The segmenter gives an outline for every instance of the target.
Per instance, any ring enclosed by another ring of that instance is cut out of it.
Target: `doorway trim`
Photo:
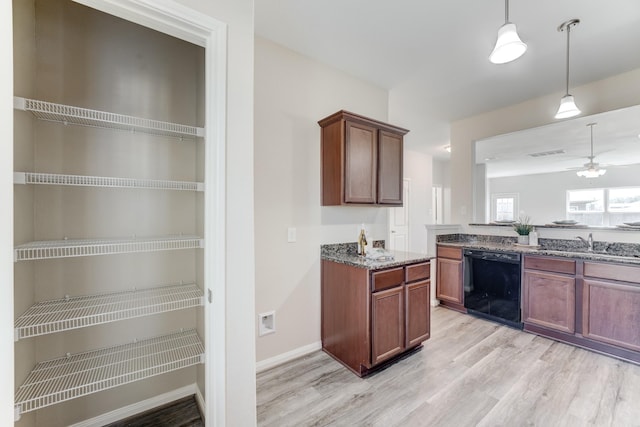
[[[394,237],[394,221],[396,213],[401,209],[402,209],[405,216],[406,230],[405,247],[408,252],[410,249],[410,207],[411,185],[411,179],[407,178],[403,178],[403,203],[402,207],[391,207],[388,213],[388,245],[387,249],[394,250],[399,250],[392,246],[392,242]]]

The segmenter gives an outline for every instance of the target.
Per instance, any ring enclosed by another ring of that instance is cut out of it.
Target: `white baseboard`
[[[202,396],[196,384],[195,383],[158,396],[117,409],[87,420],[74,424],[68,427],[92,427],[99,426],[115,422],[154,408],[185,397],[195,394],[198,402],[203,409],[203,403]]]
[[[258,373],[272,368],[297,358],[321,349],[322,345],[321,341],[313,343],[270,358],[260,361],[256,363],[256,372]]]
[[[206,407],[204,398],[199,387],[197,387],[194,383],[195,391],[195,398],[198,405],[205,425],[206,425],[206,411],[205,409]]]

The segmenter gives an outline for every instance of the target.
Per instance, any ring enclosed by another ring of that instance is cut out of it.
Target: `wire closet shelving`
[[[177,284],[152,288],[74,297],[66,297],[62,299],[39,302],[33,305],[15,320],[15,341],[22,339],[128,319],[179,310],[203,305],[203,291],[194,283],[187,284]]]
[[[72,186],[95,187],[148,189],[163,190],[195,191],[204,192],[204,183],[198,182],[142,179],[134,178],[112,177],[75,175],[29,172],[14,172],[14,184],[30,184],[51,185]]]
[[[84,108],[19,97],[14,97],[14,109],[31,112],[38,119],[68,124],[131,131],[173,137],[181,139],[186,138],[192,139],[204,136],[204,128],[131,116]]]
[[[16,246],[14,250],[14,261],[40,260],[45,259],[90,256],[144,252],[151,252],[167,250],[195,249],[204,247],[203,239],[197,236],[181,235],[179,236],[170,236],[139,238],[135,237],[127,239],[73,239],[42,241],[31,242]]]
[[[18,420],[22,414],[79,397],[105,390],[136,381],[202,363],[204,359],[204,346],[196,331],[192,329],[103,349],[89,351],[38,363],[17,391],[15,398],[15,419]]]

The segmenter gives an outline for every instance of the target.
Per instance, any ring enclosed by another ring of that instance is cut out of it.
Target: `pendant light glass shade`
[[[497,64],[501,64],[510,62],[520,57],[526,52],[527,45],[519,38],[515,24],[509,22],[509,1],[505,0],[505,23],[498,31],[498,37],[494,48],[489,57],[490,62]]]
[[[520,57],[526,52],[527,46],[518,36],[515,24],[508,22],[498,29],[498,38],[495,46],[489,57],[490,61],[495,64],[503,64],[514,60]]]
[[[561,100],[559,108],[555,116],[556,119],[561,119],[573,117],[580,114],[581,110],[577,106],[572,95],[566,94]]]

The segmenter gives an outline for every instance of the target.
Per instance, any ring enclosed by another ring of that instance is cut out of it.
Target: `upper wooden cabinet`
[[[409,130],[403,129],[342,110],[318,122],[322,129],[321,137],[322,185],[322,206],[358,204],[393,206],[401,206],[403,202],[403,137]]]

